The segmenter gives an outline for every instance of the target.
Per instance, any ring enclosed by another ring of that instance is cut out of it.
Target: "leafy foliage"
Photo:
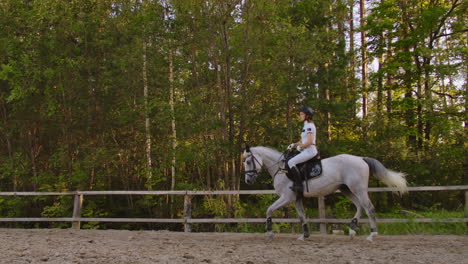
[[[35,1],[5,0],[0,3],[0,191],[133,190],[171,188],[173,160],[175,156],[175,189],[244,189],[239,151],[244,142],[282,149],[297,138],[300,125],[296,119],[298,107],[310,104],[316,111],[315,120],[318,130],[318,147],[324,157],[345,153],[375,157],[390,168],[406,172],[411,185],[450,185],[467,184],[466,101],[466,1],[409,1],[393,0],[371,1],[365,26],[350,25],[355,1],[304,0],[206,1],[49,0]],[[84,214],[95,217],[122,215],[130,208],[142,215],[157,209],[163,217],[180,214],[169,199],[144,199],[136,204],[129,198],[120,204],[105,199],[85,204]],[[261,215],[273,198],[265,197],[237,200],[232,198],[207,199],[199,210],[200,215]],[[357,71],[362,62],[355,45],[350,45],[350,36],[357,36],[362,31],[366,32],[372,68],[368,90],[362,89]],[[434,198],[429,194],[420,194],[420,206],[429,206],[443,199],[450,210],[460,205],[459,193],[444,194]],[[33,202],[0,200],[1,216],[19,215],[34,206]],[[41,206],[43,216],[67,215],[70,204],[60,200]],[[149,93],[146,107],[143,89],[143,54],[146,54]],[[363,92],[368,92],[369,114],[363,117],[359,111]],[[148,135],[151,139],[152,167],[147,167],[146,142]],[[337,215],[344,215],[349,204],[341,200],[336,204]],[[383,195],[381,205],[391,207],[394,199]],[[172,119],[177,131],[177,148],[172,146],[173,134]],[[397,201],[408,208],[416,205],[410,199]],[[171,109],[170,85],[174,88],[174,113]],[[272,188],[268,177],[257,187]],[[150,132],[145,130],[145,116],[149,116]],[[89,228],[105,227],[90,223]],[[258,211],[250,207],[258,203]]]

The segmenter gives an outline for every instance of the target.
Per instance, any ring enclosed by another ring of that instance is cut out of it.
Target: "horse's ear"
[[[250,151],[250,146],[249,145],[245,143],[245,151],[249,153]]]

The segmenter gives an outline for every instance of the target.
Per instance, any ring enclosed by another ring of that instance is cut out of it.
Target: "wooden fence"
[[[80,229],[81,222],[115,222],[138,223],[179,223],[184,225],[185,232],[191,232],[191,224],[198,223],[264,223],[266,218],[191,218],[191,204],[193,196],[210,195],[244,195],[275,194],[275,190],[242,190],[240,191],[85,191],[63,192],[0,192],[0,196],[74,196],[74,204],[72,217],[58,218],[48,218],[44,217],[34,218],[30,217],[20,218],[12,218],[0,217],[0,222],[72,222],[73,228]],[[184,214],[182,218],[86,218],[81,217],[81,212],[84,196],[96,196],[99,195],[184,195]],[[457,222],[464,222],[468,223],[468,185],[463,185],[459,186],[439,186],[409,187],[409,192],[420,191],[465,191],[465,218],[446,218],[442,219],[422,218],[400,219],[378,219],[378,223],[426,222],[440,222],[444,223]],[[319,218],[307,218],[308,223],[316,223],[320,224],[320,233],[326,234],[326,225],[332,223],[349,223],[352,219],[340,219],[326,218],[325,211],[325,197],[318,197],[318,202]],[[299,223],[299,218],[272,218],[275,223]],[[388,192],[395,189],[390,188],[369,188],[369,192]],[[368,219],[364,218],[359,221],[362,223],[368,223]]]

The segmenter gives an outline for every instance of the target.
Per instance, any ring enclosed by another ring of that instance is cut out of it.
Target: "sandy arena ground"
[[[224,263],[247,264],[270,263],[375,263],[440,263],[456,264],[468,263],[468,236],[379,236],[372,242],[365,241],[365,236],[358,236],[353,240],[345,236],[331,236],[313,235],[304,242],[295,240],[299,235],[285,234],[277,234],[273,240],[267,241],[264,234],[204,233],[188,233],[148,231],[87,230],[33,229],[0,229],[0,263],[16,264],[25,263],[55,263],[59,264],[76,263],[169,263]]]

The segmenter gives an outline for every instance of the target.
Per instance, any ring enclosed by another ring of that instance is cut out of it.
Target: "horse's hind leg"
[[[302,227],[303,227],[303,235],[302,235],[297,239],[300,240],[304,240],[304,239],[309,237],[310,235],[307,224],[305,212],[303,204],[303,199],[297,199],[295,203],[295,207],[300,219]]]
[[[358,197],[360,203],[363,207],[366,212],[367,216],[368,215],[371,232],[370,236],[367,237],[367,240],[372,241],[374,236],[377,236],[378,232],[377,231],[377,227],[375,215],[375,210],[373,205],[371,201],[368,196],[368,192],[361,192],[355,195]]]
[[[340,188],[341,193],[346,196],[346,197],[352,201],[356,208],[356,212],[350,224],[350,228],[349,233],[352,239],[356,234],[356,231],[355,231],[358,227],[358,222],[362,214],[362,208],[356,195],[355,195],[351,192],[347,186],[344,186]]]

